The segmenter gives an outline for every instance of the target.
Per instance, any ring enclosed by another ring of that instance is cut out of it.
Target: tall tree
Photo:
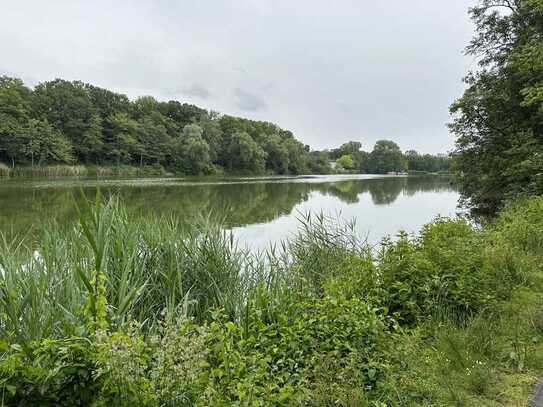
[[[137,136],[139,130],[139,126],[138,122],[134,120],[126,113],[115,113],[108,118],[108,128],[110,129],[107,139],[106,137],[107,157],[118,165],[122,163],[128,163],[133,159],[134,155],[139,155]]]
[[[37,86],[34,91],[34,109],[37,118],[46,119],[57,130],[70,140],[74,147],[74,152],[79,162],[85,162],[89,157],[89,151],[93,149],[94,138],[88,138],[88,132],[91,127],[96,125],[96,116],[98,112],[88,95],[85,84],[78,81],[71,82],[59,79],[42,83]]]
[[[288,169],[290,174],[305,174],[308,170],[307,160],[308,156],[308,150],[305,145],[294,139],[295,138],[288,137],[283,142],[288,152]]]
[[[169,139],[166,128],[160,124],[157,124],[151,117],[147,116],[139,120],[135,135],[136,142],[135,147],[135,151],[138,157],[138,163],[140,166],[144,164],[158,164],[164,160],[169,144]]]
[[[192,175],[199,175],[211,172],[211,168],[212,164],[210,154],[210,150],[209,146],[202,136],[203,130],[200,126],[193,124],[185,126],[178,144],[178,156],[177,158],[178,166],[184,173]]]
[[[227,150],[227,154],[229,162],[229,168],[231,169],[251,172],[256,173],[263,173],[265,168],[266,152],[245,132],[236,132],[231,137]]]
[[[201,115],[197,123],[203,130],[202,136],[208,145],[210,158],[213,163],[217,164],[220,157],[222,146],[223,148],[223,139],[224,135],[218,120],[220,116],[217,112],[210,112],[207,114]]]
[[[27,124],[31,114],[31,101],[32,93],[30,89],[24,86],[23,82],[18,79],[1,76],[0,79],[0,155],[11,162],[12,166],[17,162],[24,159],[24,153],[22,147],[22,138],[25,132],[24,127]]]
[[[543,44],[543,0],[484,0],[469,11],[476,28],[476,34],[467,48],[467,53],[479,58],[479,70],[468,74],[465,81],[468,86],[463,96],[451,106],[453,121],[449,127],[456,135],[455,168],[464,202],[476,214],[491,215],[497,212],[506,201],[520,195],[542,194],[543,190]]]
[[[349,142],[342,144],[339,148],[332,150],[330,156],[334,159],[338,159],[342,156],[346,155],[350,155],[353,157],[357,155],[361,151],[362,145],[360,142],[353,141],[349,141]]]
[[[407,170],[407,162],[398,145],[392,141],[388,140],[380,140],[376,142],[373,150],[370,154],[370,172],[382,174],[390,172],[401,172]]]
[[[357,167],[353,158],[350,154],[347,154],[342,156],[337,160],[336,164],[339,169],[343,169],[349,171],[353,170]]]
[[[266,169],[278,174],[287,174],[289,171],[289,151],[282,138],[278,134],[273,134],[266,137],[264,143],[264,149],[267,155],[266,162]]]
[[[71,143],[59,132],[55,129],[45,120],[31,119],[25,127],[22,137],[20,137],[21,147],[23,153],[32,165],[38,164],[40,165],[50,163],[71,163],[73,160]]]
[[[332,167],[331,169],[330,163],[329,156],[327,151],[311,151],[308,156],[308,163],[307,161],[308,169],[308,173],[313,174],[328,174],[332,172]]]

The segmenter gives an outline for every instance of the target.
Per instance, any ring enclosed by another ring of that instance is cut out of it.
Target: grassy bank
[[[125,165],[115,166],[95,166],[73,165],[58,165],[14,167],[9,167],[4,164],[0,163],[0,178],[51,178],[74,177],[101,177],[118,176],[122,177],[137,176],[142,176],[165,175],[165,170],[160,166],[149,166],[137,167]]]
[[[416,236],[399,235],[397,239],[384,241],[377,251],[358,240],[350,227],[323,217],[302,218],[298,235],[282,246],[257,255],[237,246],[231,236],[209,222],[181,229],[176,219],[150,219],[134,222],[116,201],[81,207],[80,225],[69,230],[51,225],[36,242],[0,237],[0,397],[3,405],[296,406],[525,406],[536,379],[543,371],[543,280],[540,275],[543,248],[543,199],[533,199],[506,210],[495,223],[480,231],[463,220],[436,219]]]

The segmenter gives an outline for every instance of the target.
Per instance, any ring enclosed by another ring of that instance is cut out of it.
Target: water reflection
[[[255,224],[266,224],[285,216],[294,218],[295,209],[317,211],[326,208],[341,211],[348,207],[365,211],[370,207],[390,206],[401,197],[412,197],[418,194],[446,194],[446,209],[456,202],[456,191],[447,177],[356,177],[326,176],[320,177],[289,179],[282,178],[260,179],[234,179],[210,180],[175,179],[99,181],[103,195],[118,194],[133,216],[141,216],[153,212],[160,215],[174,214],[189,222],[197,216],[215,214],[225,219],[225,227],[236,227]],[[32,227],[38,228],[45,222],[55,219],[62,223],[72,222],[76,216],[74,201],[81,187],[87,195],[92,197],[96,193],[97,181],[26,181],[0,181],[0,229],[5,230],[25,231]]]
[[[372,202],[376,205],[388,205],[394,202],[402,193],[408,196],[412,196],[419,192],[441,192],[454,191],[455,189],[451,183],[450,177],[443,177],[428,176],[426,177],[392,177],[371,179],[361,183],[360,180],[352,180],[327,184],[319,191],[324,194],[330,194],[347,203],[358,203],[361,195],[368,192],[371,196]]]

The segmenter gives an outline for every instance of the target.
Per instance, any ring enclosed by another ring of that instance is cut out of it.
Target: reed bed
[[[151,166],[137,167],[125,165],[115,166],[95,166],[73,165],[44,165],[28,166],[11,168],[0,162],[0,177],[42,178],[82,177],[129,177],[157,175],[164,175],[166,171],[160,166]]]
[[[11,172],[11,171],[10,167],[9,167],[3,163],[0,163],[0,177],[9,177]]]
[[[127,214],[113,199],[99,211],[82,214],[90,217],[90,221],[83,221],[79,226],[67,231],[54,227],[44,232],[37,246],[31,246],[23,236],[8,241],[4,236],[0,242],[0,264],[4,272],[0,282],[2,293],[0,301],[8,316],[0,331],[25,341],[48,337],[60,337],[73,334],[78,326],[84,325],[84,310],[89,293],[88,285],[95,272],[105,273],[107,302],[114,322],[122,323],[130,316],[152,327],[165,309],[174,309],[182,304],[190,304],[190,314],[202,320],[206,309],[213,306],[222,306],[232,315],[237,315],[242,304],[246,276],[250,276],[259,262],[239,249],[230,235],[216,227],[203,228],[195,227],[193,231],[183,234],[174,220],[136,224],[129,222]]]
[[[50,178],[65,177],[82,177],[88,174],[87,167],[80,165],[73,166],[69,165],[48,165],[46,166],[18,167],[16,167],[12,170],[11,175],[17,177],[46,177]]]

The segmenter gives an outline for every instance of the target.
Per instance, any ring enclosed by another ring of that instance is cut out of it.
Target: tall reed
[[[11,172],[11,170],[8,166],[3,163],[0,163],[0,177],[9,177]]]
[[[25,177],[48,177],[52,178],[59,177],[75,177],[86,176],[88,172],[85,166],[79,165],[72,166],[70,165],[47,165],[43,166],[23,167],[15,167],[12,171],[12,176]]]
[[[188,312],[198,320],[206,320],[211,308],[220,307],[234,319],[242,313],[249,283],[260,263],[259,259],[238,246],[230,233],[210,224],[195,225],[188,230],[172,219],[151,219],[135,222],[130,220],[126,212],[115,198],[103,205],[99,202],[81,207],[79,224],[68,230],[52,225],[44,231],[37,245],[31,245],[27,237],[8,238],[0,233],[0,314],[5,317],[0,322],[0,340],[13,335],[19,341],[72,334],[86,326],[84,318],[98,291],[91,285],[101,273],[104,277],[107,306],[107,317],[110,323],[121,324],[130,319],[136,319],[151,330],[165,311],[188,306]]]

